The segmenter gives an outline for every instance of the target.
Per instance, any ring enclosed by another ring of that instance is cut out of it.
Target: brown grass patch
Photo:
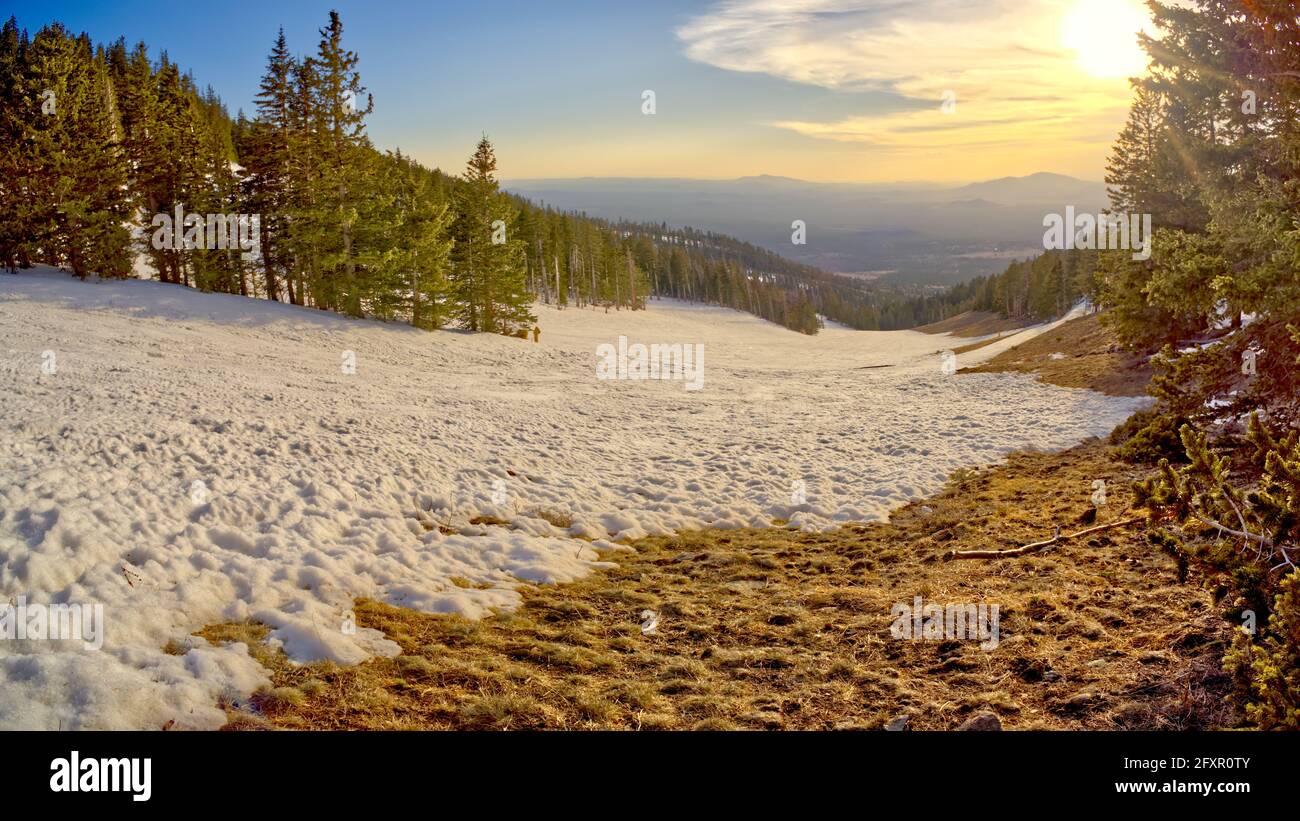
[[[1032,320],[1003,318],[998,313],[979,311],[968,311],[938,322],[918,327],[914,330],[930,334],[950,334],[957,337],[969,338],[1015,331],[1034,324]]]
[[[898,511],[891,521],[816,534],[774,529],[692,533],[640,540],[635,554],[611,554],[620,566],[563,586],[527,586],[521,608],[473,623],[460,617],[421,614],[373,601],[357,602],[357,624],[381,630],[402,647],[402,655],[345,668],[327,664],[294,665],[264,645],[265,627],[253,624],[212,626],[199,634],[211,641],[243,641],[268,669],[273,685],[246,704],[228,705],[232,729],[288,728],[435,729],[876,729],[903,713],[917,729],[950,729],[978,711],[993,711],[1008,728],[1079,729],[1191,729],[1233,725],[1237,719],[1222,699],[1228,683],[1216,664],[1231,629],[1198,579],[1179,585],[1175,563],[1132,532],[1110,531],[1030,557],[996,562],[936,560],[947,549],[1007,548],[1042,538],[1087,516],[1094,479],[1108,484],[1108,503],[1096,518],[1102,522],[1119,517],[1130,501],[1127,484],[1140,470],[1111,460],[1104,445],[1096,440],[1061,454],[1015,454],[1003,468],[960,471],[941,495]],[[986,652],[974,642],[906,641],[890,637],[891,607],[919,595],[932,604],[987,602],[1000,605],[1002,644]],[[641,629],[646,609],[658,614],[653,632]]]
[[[1112,333],[1102,325],[1098,315],[1089,315],[1069,321],[1056,329],[1040,335],[1002,353],[985,363],[962,371],[966,373],[984,373],[1005,372],[1038,373],[1042,381],[1066,387],[1085,388],[1115,396],[1144,396],[1152,371],[1143,359],[1123,352]],[[983,343],[954,351],[959,353],[981,347]],[[1064,358],[1053,359],[1053,354],[1065,354]]]

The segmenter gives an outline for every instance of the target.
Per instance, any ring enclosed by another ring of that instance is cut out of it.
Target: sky
[[[252,99],[279,26],[298,55],[314,51],[331,7],[341,12],[346,46],[359,53],[362,79],[376,101],[368,132],[380,149],[400,148],[426,164],[458,173],[483,132],[493,140],[504,179],[582,177],[684,177],[717,179],[766,174],[829,182],[964,182],[1047,171],[1100,180],[1109,146],[1123,124],[1131,94],[1127,78],[1144,70],[1136,32],[1150,24],[1140,0],[558,0],[305,2],[228,0],[200,8],[144,2],[9,0],[8,7],[31,32],[55,20],[98,41],[144,41],[213,87],[232,109],[253,112]],[[647,113],[646,92],[653,91],[653,113]]]

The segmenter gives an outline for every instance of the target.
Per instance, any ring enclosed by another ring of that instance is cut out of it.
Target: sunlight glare
[[[1078,67],[1092,77],[1105,78],[1127,77],[1140,74],[1148,61],[1137,39],[1137,33],[1149,27],[1150,21],[1145,9],[1135,0],[1079,0],[1063,19],[1061,26],[1061,45],[1075,53]]]

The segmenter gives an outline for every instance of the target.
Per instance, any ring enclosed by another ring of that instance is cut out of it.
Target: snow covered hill
[[[894,506],[937,490],[955,467],[992,462],[1016,447],[1059,448],[1112,429],[1138,402],[1048,386],[1022,375],[945,375],[937,349],[961,343],[913,332],[869,333],[833,328],[809,338],[734,311],[665,302],[641,313],[540,309],[541,344],[494,336],[423,332],[305,309],[141,281],[83,283],[49,270],[0,277],[0,598],[32,604],[103,604],[106,629],[101,650],[76,640],[0,639],[0,728],[154,728],[174,719],[178,727],[213,728],[225,721],[217,699],[244,697],[265,679],[242,647],[213,648],[189,633],[209,623],[252,618],[265,621],[292,657],[352,663],[397,647],[373,631],[350,629],[352,598],[361,595],[420,610],[480,616],[518,602],[517,584],[573,580],[600,564],[587,539],[616,540],[692,528],[767,525],[776,517],[810,529],[885,517]],[[631,342],[704,345],[704,388],[690,392],[682,382],[598,380],[596,350],[623,335]],[[1005,342],[977,352],[982,359],[1007,346]]]

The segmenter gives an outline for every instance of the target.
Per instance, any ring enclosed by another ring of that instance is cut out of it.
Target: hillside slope
[[[1091,314],[1073,319],[1046,333],[999,353],[985,362],[970,368],[970,373],[1035,373],[1049,383],[1069,387],[1083,388],[1117,396],[1143,396],[1152,373],[1145,358],[1124,352],[1111,332],[1101,322],[1099,314]]]
[[[297,666],[261,642],[267,628],[254,622],[214,625],[201,632],[212,641],[244,641],[255,647],[273,682],[246,706],[229,705],[230,728],[355,729],[952,729],[971,726],[1047,730],[1202,730],[1237,726],[1242,719],[1219,661],[1233,628],[1219,614],[1205,579],[1183,577],[1177,561],[1149,545],[1141,529],[1118,527],[1030,556],[999,561],[941,561],[948,552],[1010,548],[1131,516],[1130,484],[1153,470],[1117,461],[1104,441],[1092,440],[1062,453],[1020,453],[993,469],[956,472],[942,493],[894,512],[889,521],[822,533],[769,529],[693,532],[638,541],[634,553],[609,554],[617,564],[571,584],[527,588],[520,609],[475,623],[360,600],[359,620],[401,643],[403,655],[343,669],[327,665]],[[929,603],[992,602],[1001,609],[996,647],[961,641],[897,641],[891,635],[891,612],[919,596]],[[1097,318],[1083,316],[1003,354],[1047,344],[1087,357]],[[1043,379],[1073,378],[1053,369]]]
[[[917,327],[916,331],[932,334],[949,334],[956,337],[967,338],[979,337],[994,334],[1001,334],[1027,327],[1030,321],[1005,318],[992,312],[982,311],[967,311],[941,321]]]
[[[664,302],[638,313],[541,309],[541,344],[498,336],[424,332],[280,304],[142,281],[84,282],[48,271],[0,276],[1,425],[0,542],[4,596],[103,605],[111,623],[101,652],[54,642],[14,641],[1,661],[0,725],[15,727],[215,727],[227,720],[217,702],[245,696],[266,679],[242,645],[213,646],[190,635],[205,624],[253,618],[270,626],[272,640],[296,660],[327,659],[344,664],[397,652],[398,645],[375,631],[351,628],[351,603],[360,596],[420,611],[479,616],[521,603],[520,585],[574,580],[606,565],[597,553],[620,541],[706,528],[764,526],[779,518],[816,532],[844,522],[882,520],[896,507],[939,489],[957,467],[994,462],[1015,448],[1060,448],[1112,428],[1135,403],[1041,384],[1024,375],[944,376],[929,335],[838,331],[807,338],[734,311]],[[619,339],[705,346],[702,390],[688,391],[682,381],[598,380],[595,351]]]

